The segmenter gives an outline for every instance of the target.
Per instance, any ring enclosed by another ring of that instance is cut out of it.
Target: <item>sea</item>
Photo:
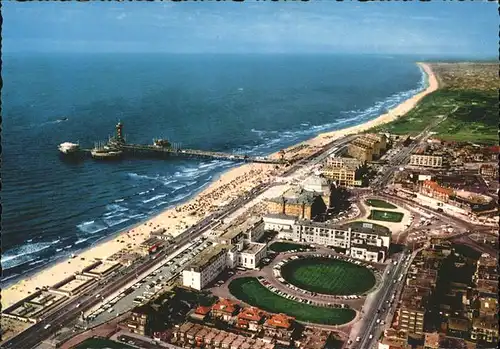
[[[266,155],[326,131],[357,125],[374,118],[424,89],[427,83],[425,75],[410,57],[379,55],[220,55],[65,53],[5,53],[2,58],[2,227],[1,286],[5,287],[57,260],[69,256],[168,208],[189,200],[223,172],[237,164],[228,161],[172,158],[168,159],[132,159],[115,162],[97,162],[90,159],[79,162],[64,161],[59,156],[57,146],[64,141],[78,142],[83,147],[90,147],[114,134],[115,125],[121,120],[128,143],[152,144],[153,138],[164,138],[183,147],[255,155]]]

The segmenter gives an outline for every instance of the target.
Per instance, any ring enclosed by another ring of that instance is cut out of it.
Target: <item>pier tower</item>
[[[123,135],[123,125],[121,122],[117,122],[119,123],[116,126],[116,142],[120,144],[124,144],[125,142]]]

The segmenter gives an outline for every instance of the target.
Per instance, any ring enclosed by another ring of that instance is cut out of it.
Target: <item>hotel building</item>
[[[217,244],[208,248],[199,254],[183,271],[183,285],[198,290],[200,290],[216,278],[227,266],[227,257],[228,245]]]
[[[369,223],[340,225],[336,225],[329,223],[314,222],[309,220],[302,220],[295,217],[281,215],[269,214],[264,217],[265,230],[270,230],[277,231],[279,238],[293,241],[317,244],[344,249],[351,257],[373,262],[384,261],[387,256],[391,239],[391,233],[389,229],[381,226],[375,226]]]

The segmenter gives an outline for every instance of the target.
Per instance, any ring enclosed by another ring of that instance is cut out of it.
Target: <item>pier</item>
[[[284,159],[284,151],[279,159],[273,159],[268,157],[252,156],[244,155],[193,149],[184,149],[177,145],[173,145],[166,140],[162,139],[153,140],[153,144],[149,145],[135,144],[127,144],[123,135],[123,125],[120,121],[116,126],[116,135],[110,138],[107,143],[96,143],[93,149],[87,149],[79,148],[72,152],[62,153],[68,155],[76,153],[90,155],[95,159],[106,159],[110,160],[125,157],[133,157],[144,158],[148,157],[163,158],[172,156],[185,157],[189,157],[246,162],[273,164],[283,164],[287,162]]]

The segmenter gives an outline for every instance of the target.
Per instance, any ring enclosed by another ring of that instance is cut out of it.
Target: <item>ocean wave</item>
[[[74,244],[75,245],[78,245],[90,239],[92,237],[89,237],[85,238],[81,238],[77,240]],[[68,249],[72,247],[73,245],[69,245],[64,248],[67,249]]]
[[[161,195],[157,195],[149,199],[143,200],[142,199],[142,203],[146,203],[160,199],[165,197],[168,194],[159,194]]]
[[[45,259],[40,259],[42,260],[37,260],[29,263],[28,265],[30,265],[30,266],[42,263],[45,263],[49,260]]]
[[[117,199],[113,202],[119,203],[117,202],[122,202],[126,199],[120,198],[122,199]]]
[[[108,204],[110,205],[106,205],[106,209],[111,212],[125,212],[129,210],[130,209],[125,207],[117,204]]]
[[[26,263],[27,263],[39,257],[37,254],[49,248],[53,245],[51,242],[42,242],[38,243],[28,243],[5,252],[2,256],[1,261],[3,269],[7,270]]]
[[[94,234],[106,229],[107,229],[107,226],[97,223],[94,221],[90,221],[88,222],[84,222],[75,226],[82,232],[88,234]]]
[[[110,219],[105,219],[105,223],[109,226],[107,227],[112,227],[123,223],[129,221],[130,219],[126,217],[124,217],[124,218],[116,220]]]

